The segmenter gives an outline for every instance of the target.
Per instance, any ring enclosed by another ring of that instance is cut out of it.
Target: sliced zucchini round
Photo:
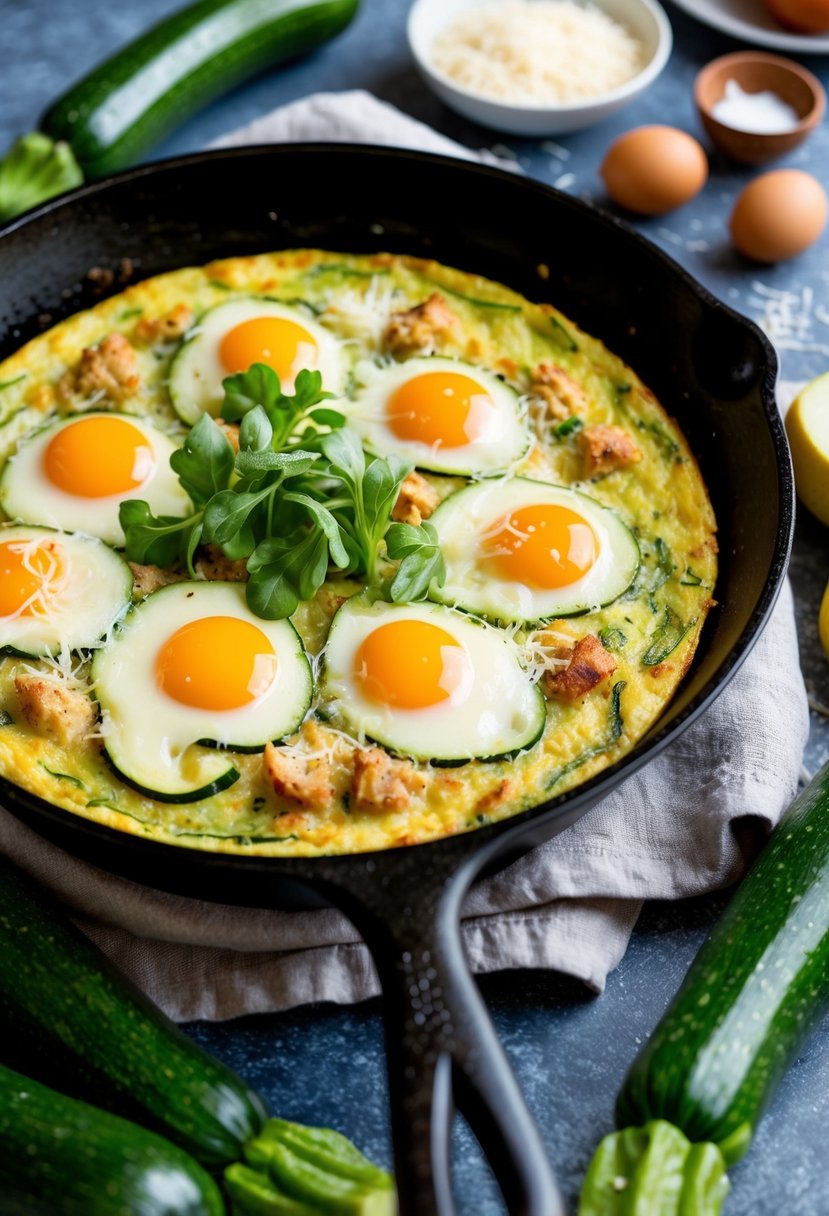
[[[517,393],[494,374],[473,364],[438,356],[408,358],[405,362],[379,367],[365,362],[357,371],[359,383],[347,412],[349,425],[360,435],[366,447],[379,455],[397,454],[426,470],[457,474],[490,474],[506,469],[526,453],[531,437],[520,412]]]
[[[517,645],[501,631],[461,613],[433,604],[392,605],[356,597],[341,605],[334,618],[326,647],[322,699],[326,715],[343,724],[354,736],[371,738],[400,754],[438,762],[499,758],[529,748],[542,736],[546,720],[545,697],[521,667]]]
[[[145,500],[157,516],[184,517],[193,507],[169,461],[178,445],[146,418],[112,411],[96,411],[76,414],[52,422],[20,440],[16,453],[4,465],[0,479],[0,506],[8,517],[17,522],[46,525],[85,533],[117,546],[125,545],[119,517],[120,503],[130,499]]]
[[[639,566],[640,556],[636,538],[616,512],[578,491],[517,476],[507,480],[470,485],[445,499],[431,517],[445,559],[447,575],[443,585],[430,588],[430,599],[465,609],[497,622],[532,622],[588,612],[613,602],[631,585]]]
[[[277,372],[284,392],[292,393],[296,375],[301,369],[318,370],[322,375],[324,389],[333,392],[339,391],[343,378],[341,347],[337,338],[307,314],[307,310],[265,298],[245,297],[230,300],[207,311],[175,354],[170,367],[168,389],[173,407],[184,422],[192,426],[204,412],[218,416],[223,400],[222,380],[233,374],[246,371],[255,363],[264,363]]]
[[[162,802],[198,801],[234,783],[240,774],[226,752],[262,750],[268,742],[283,739],[299,727],[309,708],[314,690],[311,668],[298,634],[289,621],[261,621],[246,608],[244,586],[238,583],[182,582],[163,588],[136,605],[109,643],[96,654],[92,674],[101,708],[104,745],[110,761],[125,781]]]
[[[132,600],[133,575],[125,560],[97,538],[31,526],[8,526],[0,528],[0,647],[27,656],[40,657],[66,651],[95,648],[127,610]]]

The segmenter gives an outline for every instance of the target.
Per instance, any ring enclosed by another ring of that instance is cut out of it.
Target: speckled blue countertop
[[[718,895],[701,900],[647,905],[625,958],[598,1000],[557,974],[515,972],[487,978],[481,987],[566,1193],[572,1200],[597,1139],[611,1127],[613,1098],[626,1068],[670,999],[725,897]],[[596,167],[612,137],[631,126],[658,121],[696,130],[690,83],[704,62],[739,46],[669,7],[675,34],[675,51],[663,77],[636,103],[596,129],[550,142],[513,141],[476,127],[450,113],[423,88],[407,53],[403,28],[409,0],[364,0],[360,14],[347,33],[312,57],[262,78],[205,111],[159,149],[159,156],[192,150],[282,103],[315,91],[363,87],[472,147],[493,147],[518,161],[523,171],[575,194],[602,198]],[[247,1077],[284,1117],[341,1127],[381,1162],[391,1163],[380,1013],[374,1002],[354,1008],[319,1006],[221,1024],[188,1026],[193,1036]],[[801,259],[773,268],[752,268],[731,253],[724,224],[737,191],[750,174],[714,157],[708,190],[678,214],[638,225],[721,298],[764,323],[781,350],[783,380],[804,381],[829,367],[829,234]],[[103,56],[176,6],[176,0],[145,0],[138,6],[105,1],[0,0],[0,42],[3,52],[0,146],[32,126],[50,99]],[[825,1216],[829,1211],[829,1164],[824,1131],[829,1115],[829,1037],[824,1026],[792,1069],[775,1098],[747,1159],[733,1170],[727,1216]],[[829,706],[829,664],[821,655],[816,629],[818,604],[829,570],[828,534],[802,512],[792,567],[800,623],[801,659],[814,705]],[[461,1126],[454,1141],[458,1206],[464,1216],[491,1216],[503,1210],[471,1135]],[[829,126],[825,124],[809,143],[786,161],[828,178]],[[812,772],[829,756],[829,721],[815,708],[805,766]],[[810,58],[809,66],[829,85],[829,59]]]

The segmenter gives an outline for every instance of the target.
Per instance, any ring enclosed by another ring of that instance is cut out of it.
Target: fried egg
[[[442,357],[424,357],[381,368],[364,363],[358,373],[362,381],[348,410],[349,424],[358,432],[368,448],[381,455],[395,453],[408,458],[420,469],[460,474],[491,473],[509,467],[526,452],[531,438],[521,417],[516,393],[497,377],[477,366]]]
[[[94,648],[125,612],[131,601],[133,582],[132,571],[121,557],[96,538],[31,527],[5,527],[0,530],[0,648],[31,656],[55,655],[61,651]]]
[[[124,780],[160,801],[196,801],[232,784],[240,775],[223,751],[261,751],[268,741],[280,740],[299,728],[314,694],[311,668],[298,634],[288,620],[268,621],[258,618],[247,608],[243,584],[218,582],[181,582],[165,587],[138,604],[94,660],[93,679],[102,711],[102,734],[107,755]]]
[[[170,398],[177,413],[188,424],[193,425],[202,413],[218,415],[224,397],[222,383],[225,378],[248,370],[255,362],[267,365],[278,375],[284,392],[292,394],[297,374],[304,369],[321,372],[325,390],[337,394],[341,390],[344,373],[340,341],[302,309],[263,298],[240,298],[220,305],[206,312],[174,357],[169,376]]]
[[[543,732],[546,716],[544,697],[519,664],[517,647],[504,632],[435,604],[392,605],[353,597],[340,607],[333,620],[325,652],[322,698],[326,711],[358,737],[368,737],[403,755],[442,761],[494,758],[530,747]]]
[[[89,412],[56,422],[22,440],[16,454],[7,463],[0,479],[0,507],[10,519],[83,532],[118,546],[125,544],[119,520],[120,503],[130,498],[145,499],[156,515],[184,516],[193,508],[168,462],[177,445],[145,419],[111,412]]]
[[[445,499],[430,519],[438,534],[447,572],[444,585],[430,589],[430,597],[501,622],[530,622],[585,612],[609,604],[631,585],[639,565],[639,549],[634,535],[615,512],[579,491],[518,477],[506,480],[473,484]]]

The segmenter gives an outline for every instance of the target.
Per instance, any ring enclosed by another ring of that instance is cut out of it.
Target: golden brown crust
[[[425,790],[426,778],[410,761],[393,758],[378,746],[368,749],[357,749],[354,754],[354,774],[352,782],[352,796],[355,809],[373,811],[401,810],[407,807],[413,798]]]
[[[419,473],[415,471],[408,474],[401,485],[397,500],[392,511],[392,520],[417,526],[425,519],[430,517],[438,505],[440,500],[438,493],[431,484]]]
[[[444,297],[435,291],[427,300],[409,309],[393,313],[383,336],[383,345],[392,355],[401,356],[434,350],[441,340],[452,339],[457,336],[459,323],[457,316],[449,307]]]
[[[97,712],[94,704],[84,693],[68,688],[58,681],[33,674],[20,674],[14,677],[14,686],[21,712],[28,726],[39,735],[45,735],[64,745],[79,741],[89,734],[97,720]]]
[[[159,317],[153,318],[141,317],[135,325],[133,336],[138,343],[149,345],[176,341],[182,337],[193,324],[194,314],[191,308],[183,303],[179,303],[166,313]]]
[[[594,426],[584,427],[579,436],[584,458],[585,475],[589,477],[602,476],[642,460],[642,453],[626,430],[618,426],[598,424]]]
[[[481,797],[476,804],[476,811],[480,813],[486,813],[495,809],[509,800],[515,792],[514,782],[509,779],[504,779],[492,790]]]
[[[542,677],[542,685],[545,695],[571,701],[584,697],[615,671],[618,665],[616,660],[603,646],[596,635],[587,634],[576,643],[566,667],[562,670],[545,672]]]
[[[83,349],[78,366],[66,372],[57,385],[59,394],[65,401],[73,396],[89,397],[101,393],[115,403],[119,403],[134,395],[138,391],[140,384],[135,350],[124,335],[116,332],[107,335],[99,344]]]

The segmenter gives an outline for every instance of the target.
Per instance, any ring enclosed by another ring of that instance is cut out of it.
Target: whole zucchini
[[[582,1191],[581,1216],[613,1216],[634,1211],[701,1216],[718,1212],[727,1189],[724,1170],[747,1150],[755,1129],[782,1076],[829,1007],[829,767],[825,766],[792,805],[696,958],[678,994],[632,1066],[617,1100],[616,1121],[624,1130],[607,1137],[595,1155]]]
[[[26,1052],[26,1071],[63,1087],[86,1100],[158,1130],[210,1168],[240,1160],[244,1144],[261,1130],[266,1113],[263,1101],[240,1078],[187,1037],[112,966],[103,954],[46,898],[4,861],[0,862],[0,1056],[8,1062],[12,1048]]]
[[[216,1184],[190,1156],[163,1138],[118,1117],[58,1093],[0,1066],[0,1216],[222,1216],[224,1205]]]
[[[82,79],[57,100],[41,119],[41,130],[57,141],[67,141],[85,177],[94,178],[122,168],[142,158],[166,134],[206,104],[262,70],[316,47],[342,30],[354,16],[359,0],[201,0],[169,16]]]

